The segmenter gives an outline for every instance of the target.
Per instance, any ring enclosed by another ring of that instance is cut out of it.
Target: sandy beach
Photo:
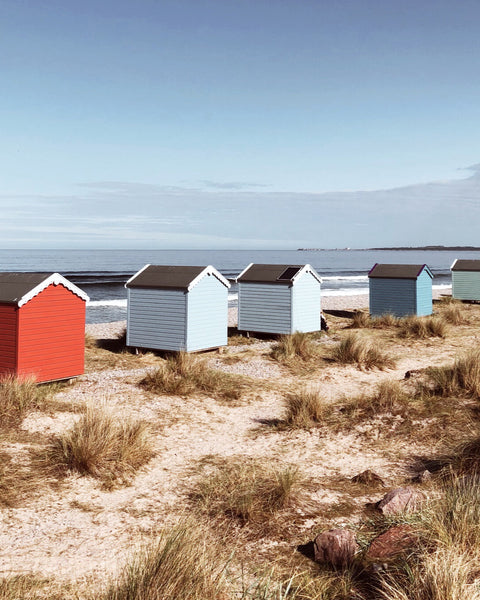
[[[316,339],[318,358],[313,362],[288,364],[271,357],[275,340],[233,338],[225,349],[195,356],[209,370],[247,379],[246,390],[238,400],[230,401],[202,391],[180,394],[149,391],[140,385],[146,374],[166,363],[163,357],[150,353],[137,355],[125,352],[109,343],[125,328],[125,321],[87,325],[86,332],[100,342],[89,344],[86,351],[86,372],[72,384],[56,391],[53,401],[30,411],[16,430],[8,431],[1,449],[14,464],[28,470],[33,456],[69,430],[81,419],[87,405],[105,407],[120,419],[133,418],[147,422],[153,433],[153,456],[131,479],[108,490],[97,478],[72,471],[62,478],[39,481],[36,487],[0,508],[0,574],[33,574],[54,579],[60,586],[73,581],[81,599],[85,590],[99,589],[124,566],[137,548],[156,539],[160,530],[182,520],[186,514],[198,514],[190,495],[206,466],[241,460],[267,461],[271,465],[295,465],[311,483],[279,536],[270,539],[233,525],[228,543],[239,550],[236,560],[250,570],[271,566],[272,560],[305,569],[304,559],[294,549],[311,538],[321,529],[359,522],[365,504],[379,499],[376,489],[351,488],[341,483],[368,468],[376,472],[389,488],[403,484],[412,468],[411,457],[443,452],[449,440],[457,440],[462,418],[441,416],[441,436],[433,412],[424,423],[418,416],[412,436],[402,415],[382,414],[345,428],[319,427],[290,429],[273,426],[284,418],[286,394],[307,387],[318,390],[330,411],[345,399],[373,393],[380,383],[393,381],[409,390],[404,373],[452,363],[459,352],[479,344],[480,308],[474,305],[462,306],[465,317],[462,326],[445,325],[445,336],[414,340],[399,337],[393,329],[364,329],[358,334],[395,358],[387,368],[362,368],[354,364],[340,364],[331,359],[332,350],[352,331],[349,315],[328,315],[329,332]],[[325,311],[366,309],[369,296],[325,297]],[[219,535],[214,522],[201,521],[212,536]],[[441,315],[448,305],[436,305],[435,310]],[[237,311],[230,310],[230,321],[234,325]]]

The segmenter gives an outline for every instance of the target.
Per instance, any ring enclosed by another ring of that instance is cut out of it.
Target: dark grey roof
[[[16,304],[27,294],[54,274],[51,272],[46,273],[26,272],[0,272],[0,302]]]
[[[373,278],[388,278],[411,279],[416,279],[425,268],[432,279],[433,275],[427,265],[411,264],[382,264],[376,263],[367,276]]]
[[[126,288],[146,288],[151,289],[164,288],[187,289],[192,281],[206,269],[206,266],[181,266],[149,265],[132,277],[126,284]]]
[[[272,282],[289,285],[291,283],[294,276],[305,265],[294,265],[262,264],[251,264],[246,270],[241,273],[237,279],[238,282],[263,282],[267,283]],[[279,281],[279,279],[285,272],[287,276]]]
[[[459,260],[457,259],[450,269],[453,271],[480,271],[480,260]]]

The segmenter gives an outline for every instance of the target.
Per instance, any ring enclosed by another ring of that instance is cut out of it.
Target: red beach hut
[[[38,382],[67,379],[84,373],[85,330],[86,303],[89,298],[82,290],[57,273],[38,273],[2,272],[0,276],[0,376],[8,374],[33,378]]]

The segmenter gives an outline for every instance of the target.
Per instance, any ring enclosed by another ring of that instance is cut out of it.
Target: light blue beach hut
[[[461,300],[480,301],[480,260],[461,260],[457,259],[451,266],[452,284],[452,297]]]
[[[239,275],[236,279],[238,286],[238,327],[239,331],[259,332],[277,334],[290,334],[296,332],[312,332],[321,330],[321,279],[317,272],[309,265],[254,264],[250,263]]]
[[[228,312],[228,290],[231,284],[212,266],[169,266],[148,264],[126,282],[128,304],[127,313],[127,346],[131,347],[173,351],[184,351],[191,352],[216,348],[227,344]]]
[[[369,297],[370,315],[379,316],[386,314],[391,314],[397,317],[412,315],[423,316],[432,314],[432,283],[433,275],[427,265],[401,264],[382,264],[376,263],[369,273]]]

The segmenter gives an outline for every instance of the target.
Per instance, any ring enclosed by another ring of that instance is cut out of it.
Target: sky
[[[238,248],[359,247],[442,244],[479,245],[480,201],[480,49],[478,42],[479,0],[82,0],[0,0],[0,248]]]

